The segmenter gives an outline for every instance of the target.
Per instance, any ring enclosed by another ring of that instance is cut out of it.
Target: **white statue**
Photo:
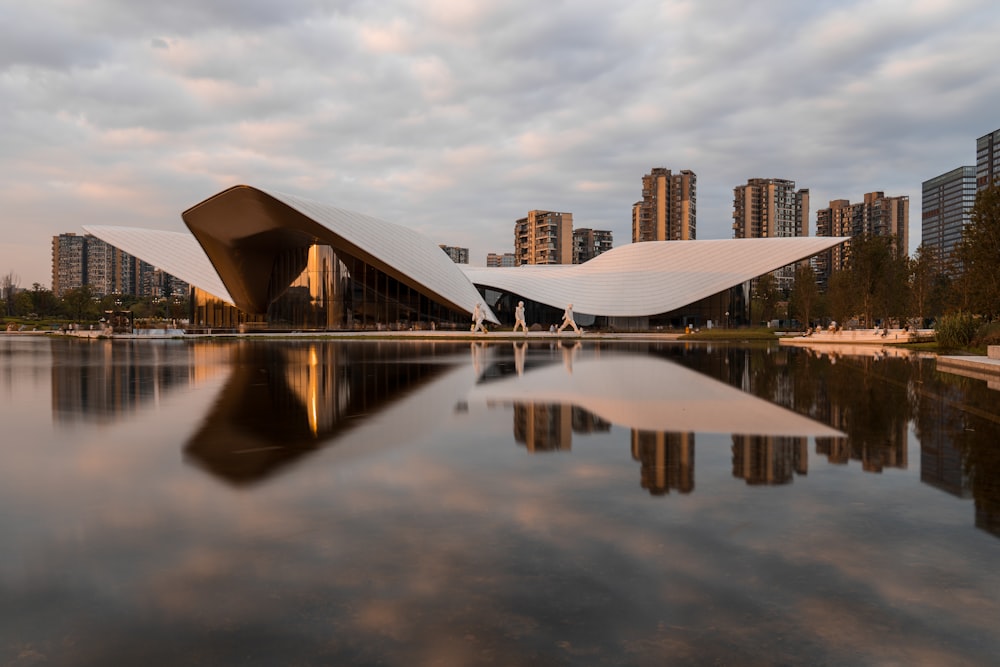
[[[515,311],[515,324],[513,328],[513,332],[517,331],[519,326],[521,327],[525,335],[527,335],[528,331],[525,318],[525,310],[523,301],[519,301]]]
[[[471,329],[473,333],[480,331],[485,334],[488,333],[483,323],[484,317],[483,311],[480,303],[477,303],[472,314],[472,318],[474,323]]]
[[[571,326],[578,335],[583,333],[575,322],[572,308],[574,304],[570,303],[566,308],[563,315],[563,321],[556,333],[561,333],[566,326]]]

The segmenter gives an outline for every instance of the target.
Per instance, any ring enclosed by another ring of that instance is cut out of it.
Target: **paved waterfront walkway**
[[[937,359],[937,367],[939,371],[987,381],[989,388],[1000,391],[1000,358],[993,358],[986,356],[970,356],[940,355]]]
[[[523,333],[514,333],[510,331],[491,331],[487,334],[464,331],[400,331],[396,330],[376,331],[371,330],[357,331],[309,331],[277,332],[257,331],[253,332],[209,331],[189,333],[179,329],[139,330],[135,333],[110,335],[96,330],[86,330],[54,335],[67,335],[82,338],[99,338],[121,340],[184,339],[213,338],[276,339],[368,340],[377,339],[436,341],[506,342],[550,340],[577,341],[672,341],[680,339],[684,334],[680,332],[649,332],[637,333],[587,332],[577,334],[573,332],[551,333],[547,331]]]
[[[787,336],[780,339],[780,343],[784,345],[797,345],[806,346],[838,344],[847,345],[859,344],[866,345],[876,344],[881,345],[900,344],[934,339],[934,330],[926,329],[914,330],[890,329],[883,335],[883,329],[859,329],[857,330],[844,330],[832,332],[824,330],[808,335]]]

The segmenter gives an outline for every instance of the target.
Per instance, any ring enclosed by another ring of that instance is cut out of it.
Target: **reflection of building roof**
[[[461,267],[469,278],[477,285],[505,291],[559,308],[573,302],[575,312],[607,316],[644,316],[669,312],[830,248],[846,240],[836,237],[779,238],[650,242],[636,243],[615,248],[579,265],[525,266],[514,268]]]
[[[811,436],[844,437],[842,432],[669,361],[644,356],[611,354],[577,361],[565,360],[571,370],[559,364],[477,385],[469,392],[469,399],[489,402],[571,404],[614,424],[636,430],[666,432],[700,432],[787,436]],[[571,349],[564,349],[564,354],[572,354]]]
[[[239,185],[226,190],[184,211],[183,217],[194,236],[171,232],[103,226],[85,226],[86,231],[249,313],[264,313],[275,293],[273,270],[287,255],[315,244],[329,245],[342,256],[361,260],[403,283],[420,290],[442,305],[470,313],[482,299],[476,286],[506,291],[559,309],[572,302],[577,313],[617,317],[647,316],[673,311],[781,267],[809,257],[843,242],[844,238],[810,237],[637,243],[615,248],[583,264],[508,268],[470,267],[453,263],[439,247],[415,231],[379,219],[292,196]],[[486,307],[486,320],[497,322],[492,312]]]

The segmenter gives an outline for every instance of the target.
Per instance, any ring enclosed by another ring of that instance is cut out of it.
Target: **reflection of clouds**
[[[469,390],[468,371],[461,367],[349,433],[349,437],[268,484],[237,492],[185,467],[176,456],[194,415],[205,409],[205,393],[181,391],[143,419],[81,429],[72,443],[36,427],[32,457],[6,439],[0,446],[17,467],[0,469],[0,617],[6,619],[0,661],[10,661],[9,643],[29,644],[52,664],[185,664],[237,664],[250,656],[261,664],[726,664],[991,664],[1000,649],[994,626],[1000,610],[1000,576],[995,567],[995,541],[968,526],[968,508],[896,471],[878,480],[844,469],[821,470],[795,489],[755,490],[733,482],[727,466],[699,479],[699,492],[663,504],[635,491],[635,464],[628,458],[629,432],[622,429],[596,434],[570,456],[538,460],[510,447],[510,413],[473,404],[468,415],[451,416],[453,401]],[[729,460],[730,437],[698,437],[699,459]],[[389,446],[379,427],[397,429],[420,418],[438,423]],[[42,474],[52,493],[34,492]]]

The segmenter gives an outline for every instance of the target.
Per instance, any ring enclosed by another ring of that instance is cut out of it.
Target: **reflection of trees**
[[[994,413],[998,392],[989,388],[984,381],[937,371],[932,360],[919,365],[913,394],[916,432],[921,442],[921,479],[946,492],[963,497],[972,496],[975,504],[975,523],[977,527],[1000,537],[1000,448],[996,445],[1000,437],[1000,418]]]
[[[211,365],[213,360],[204,358],[206,351],[211,355],[215,349],[202,346],[188,346],[181,342],[163,341],[162,345],[152,346],[146,341],[99,341],[53,340],[51,348],[53,359],[51,368],[53,417],[56,422],[92,421],[101,422],[119,420],[123,415],[136,412],[143,404],[152,403],[173,389],[187,386],[198,379],[197,363],[202,362]]]
[[[851,460],[859,460],[866,471],[879,472],[885,467],[907,467],[907,428],[911,413],[908,386],[911,372],[910,361],[898,358],[846,357],[833,358],[796,347],[764,347],[726,346],[713,350],[702,347],[683,348],[674,346],[660,350],[668,357],[691,368],[717,378],[748,393],[844,431],[849,436],[845,439],[816,438],[817,450],[833,463],[845,463]]]

